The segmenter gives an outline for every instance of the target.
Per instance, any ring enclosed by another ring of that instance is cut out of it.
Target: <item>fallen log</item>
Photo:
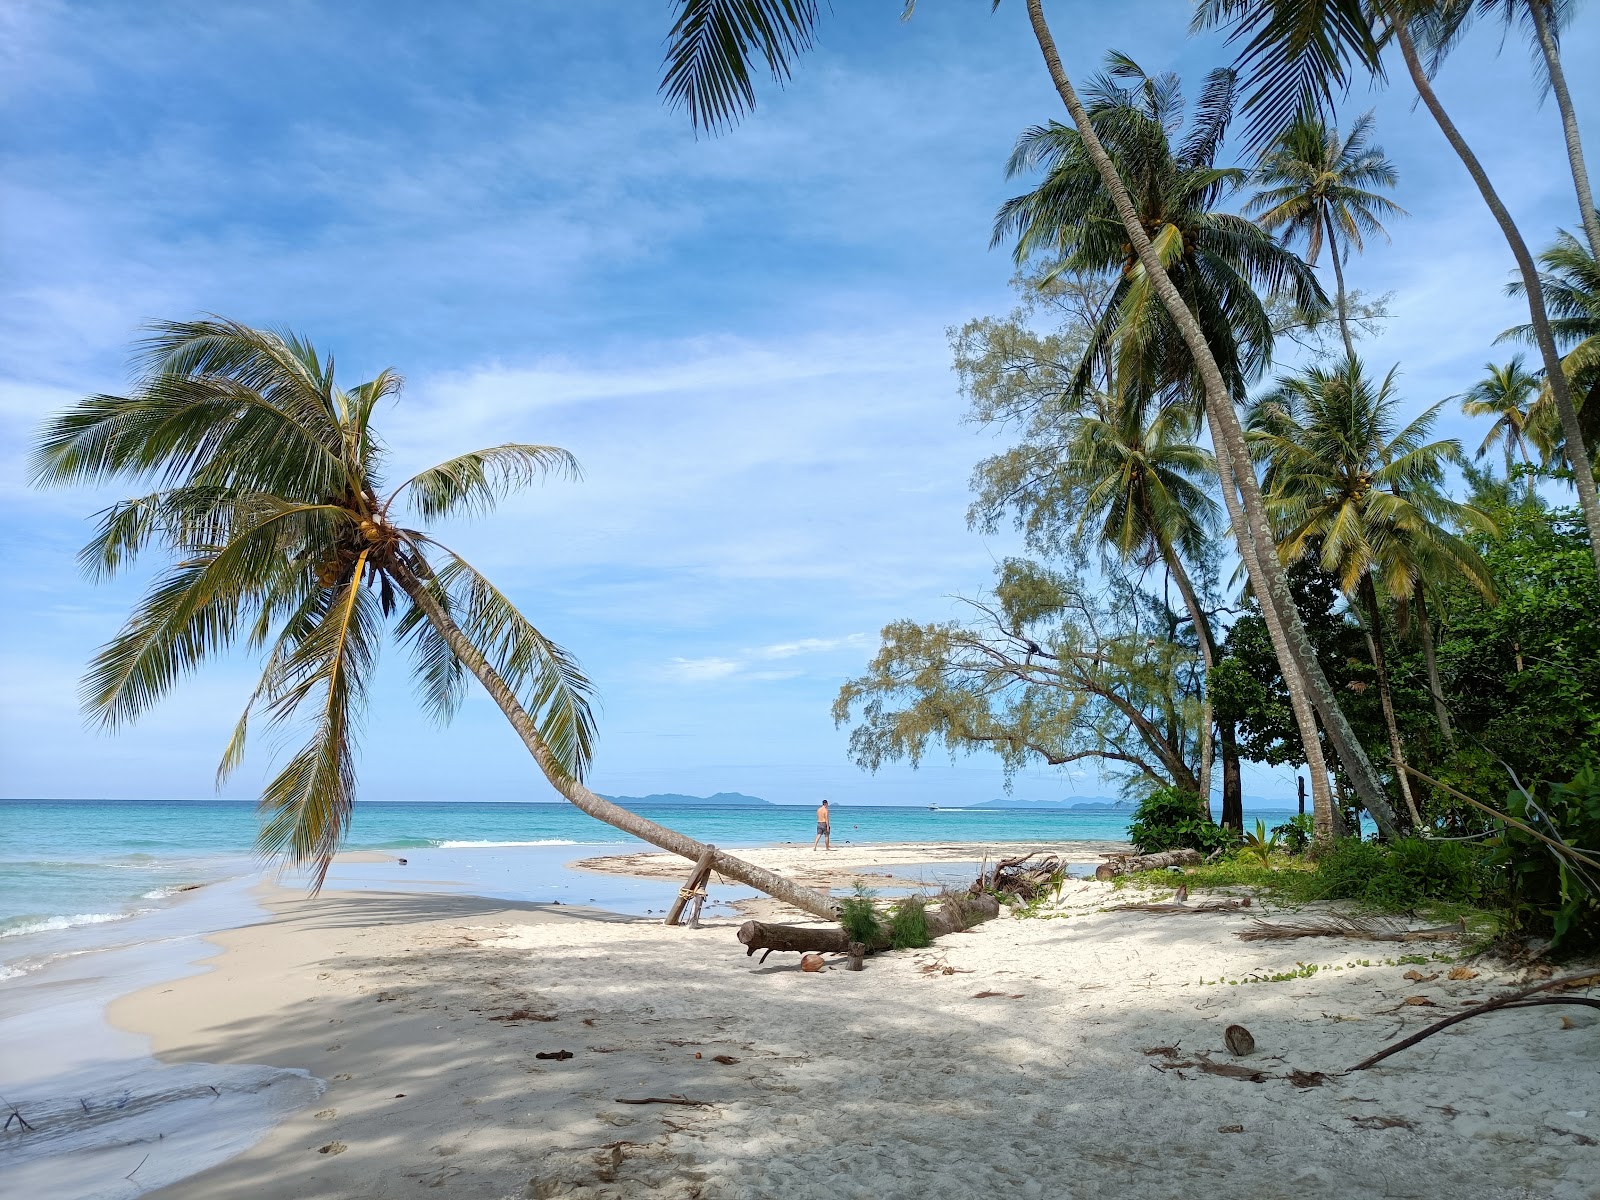
[[[800,926],[750,920],[742,924],[737,932],[737,940],[746,946],[747,957],[759,950],[764,951],[761,962],[773,951],[851,954],[853,944],[843,928]],[[947,896],[941,900],[938,908],[927,911],[929,935],[935,938],[965,929],[998,916],[999,902],[991,896],[969,897]],[[886,935],[865,947],[868,951],[886,949],[891,943]]]
[[[1144,903],[1115,906],[1104,911],[1138,911],[1162,914],[1236,911],[1251,907],[1251,899],[1247,897],[1233,899],[1222,899],[1193,904],[1173,902]]]
[[[1239,939],[1247,941],[1270,940],[1286,940],[1309,937],[1346,937],[1378,941],[1409,942],[1446,940],[1463,936],[1466,928],[1464,920],[1451,925],[1411,930],[1388,929],[1368,921],[1339,917],[1331,917],[1324,920],[1292,924],[1274,924],[1257,920],[1250,928],[1236,932]]]
[[[1197,851],[1190,849],[1178,849],[1155,854],[1118,856],[1110,859],[1097,867],[1095,874],[1097,880],[1105,881],[1127,874],[1176,866],[1189,866],[1200,865],[1203,861],[1202,855]]]

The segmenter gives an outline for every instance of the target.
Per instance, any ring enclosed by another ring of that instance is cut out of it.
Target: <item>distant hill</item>
[[[1133,807],[1129,802],[1100,797],[1087,800],[1043,800],[1033,801],[1004,798],[970,804],[961,807],[988,809],[1000,809],[1018,811],[1074,811],[1093,812],[1128,811]]]
[[[759,806],[770,806],[771,802],[764,799],[735,792],[721,792],[705,797],[669,793],[640,796],[604,796],[603,798],[628,808],[676,805]]]

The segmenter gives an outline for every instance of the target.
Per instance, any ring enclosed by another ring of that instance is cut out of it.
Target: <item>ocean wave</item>
[[[438,848],[454,849],[459,848],[479,848],[576,845],[580,843],[572,839],[546,839],[511,841],[479,840],[447,840],[430,843]]]
[[[137,914],[124,912],[120,913],[92,913],[43,917],[28,916],[8,919],[18,923],[0,927],[0,938],[63,930],[85,925],[115,922]]]

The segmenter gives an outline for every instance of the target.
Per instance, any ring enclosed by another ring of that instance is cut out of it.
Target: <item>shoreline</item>
[[[874,956],[864,972],[801,973],[790,954],[760,966],[732,940],[737,920],[709,918],[698,931],[572,906],[510,902],[456,893],[330,892],[315,900],[274,884],[257,889],[269,920],[207,936],[216,948],[197,973],[125,996],[110,1006],[111,1022],[149,1037],[158,1059],[303,1070],[328,1088],[238,1155],[151,1194],[167,1200],[326,1200],[404,1194],[422,1185],[469,1197],[663,1197],[1055,1195],[1070,1181],[1086,1195],[1120,1193],[1328,1196],[1376,1194],[1593,1197],[1600,1186],[1600,1031],[1579,1008],[1569,1029],[1554,1008],[1508,1012],[1465,1024],[1354,1078],[1337,1074],[1388,1040],[1514,979],[1508,967],[1474,962],[1472,980],[1448,981],[1441,963],[1418,966],[1391,944],[1345,940],[1247,944],[1232,936],[1261,912],[1165,916],[1106,908],[1126,901],[1108,885],[1072,880],[1042,920],[1005,917],[921,951]],[[1250,1027],[1259,1049],[1245,1063],[1262,1081],[1211,1074],[1193,1063],[1229,1064],[1220,1029],[1234,1021]],[[897,846],[898,865],[960,861],[971,847]],[[678,1095],[710,1105],[618,1105],[617,1099]],[[1318,1080],[1297,1088],[1290,1070]]]

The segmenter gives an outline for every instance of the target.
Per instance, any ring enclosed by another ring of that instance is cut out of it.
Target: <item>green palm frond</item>
[[[481,515],[492,511],[499,499],[508,492],[532,484],[552,473],[575,479],[581,478],[581,469],[572,453],[555,446],[509,443],[461,455],[411,477],[397,488],[390,502],[403,496],[423,520],[435,520],[463,513]]]
[[[756,106],[752,69],[758,58],[779,85],[790,79],[793,60],[812,46],[821,8],[816,0],[677,0],[675,20],[670,30],[660,91],[672,107],[684,106],[695,128],[713,132],[734,124]]]

